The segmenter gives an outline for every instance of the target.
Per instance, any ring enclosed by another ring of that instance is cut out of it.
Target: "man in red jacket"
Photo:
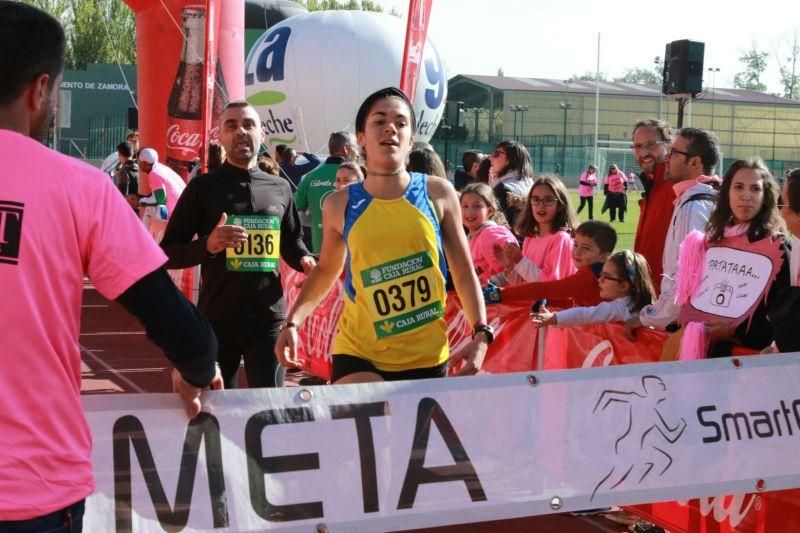
[[[669,124],[656,119],[646,119],[634,124],[632,149],[637,162],[642,171],[639,177],[644,187],[643,198],[639,200],[640,214],[634,244],[634,250],[644,255],[649,264],[654,284],[658,293],[662,274],[662,262],[663,250],[674,206],[675,195],[672,185],[664,179],[665,161],[672,135]]]

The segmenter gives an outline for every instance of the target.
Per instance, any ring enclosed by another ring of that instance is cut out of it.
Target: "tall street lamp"
[[[715,89],[715,76],[721,69],[717,67],[710,67],[706,70],[711,73],[712,83],[712,90],[711,101],[712,105],[711,110],[711,124],[710,128],[713,132],[714,128],[714,123]]]
[[[562,175],[565,173],[566,151],[567,118],[567,111],[573,107],[569,102],[568,98],[569,94],[569,86],[572,80],[564,80],[566,90],[565,95],[565,101],[559,103],[559,107],[564,110],[562,141],[561,173]]]
[[[524,112],[528,110],[528,105],[509,105],[509,110],[514,113],[513,137],[516,142],[517,138],[517,114],[522,112],[524,120]],[[522,127],[524,131],[524,123]]]
[[[562,142],[561,172],[563,174],[565,170],[566,148],[567,121],[567,111],[573,107],[569,102],[565,101],[559,103],[559,107],[564,110]]]
[[[518,107],[521,114],[520,123],[520,137],[524,138],[524,113],[529,109],[529,105],[519,105]]]
[[[659,70],[659,75],[660,83],[658,87],[659,95],[658,120],[662,120],[662,113],[663,91],[663,67],[660,56],[655,56],[654,60],[654,64]]]

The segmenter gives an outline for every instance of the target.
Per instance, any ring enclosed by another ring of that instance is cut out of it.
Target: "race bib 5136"
[[[272,272],[278,268],[280,243],[280,219],[275,216],[251,215],[234,215],[228,220],[230,224],[244,227],[247,232],[247,241],[236,248],[226,248],[226,266],[228,271],[245,272]]]

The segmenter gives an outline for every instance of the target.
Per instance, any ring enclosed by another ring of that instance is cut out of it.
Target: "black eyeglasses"
[[[688,158],[694,157],[698,155],[687,152],[670,147],[668,150],[667,155],[668,157],[675,153],[681,154]]]
[[[499,150],[496,150],[490,154],[493,157],[497,157],[501,155],[505,156],[506,154],[506,152],[498,149]]]
[[[551,196],[541,197],[535,196],[531,196],[531,204],[535,206],[542,205],[546,207],[549,207],[553,205],[558,202],[558,198]]]

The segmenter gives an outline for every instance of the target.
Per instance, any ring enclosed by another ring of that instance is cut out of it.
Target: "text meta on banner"
[[[800,354],[730,359],[616,366],[601,368],[360,385],[208,392],[204,414],[189,423],[173,395],[118,395],[83,399],[95,441],[93,458],[98,489],[88,502],[86,522],[89,531],[223,530],[227,531],[306,530],[322,523],[331,531],[388,530],[485,521],[613,505],[628,505],[766,490],[800,487],[800,457],[795,453],[800,432],[800,396],[795,389],[800,376]]]

